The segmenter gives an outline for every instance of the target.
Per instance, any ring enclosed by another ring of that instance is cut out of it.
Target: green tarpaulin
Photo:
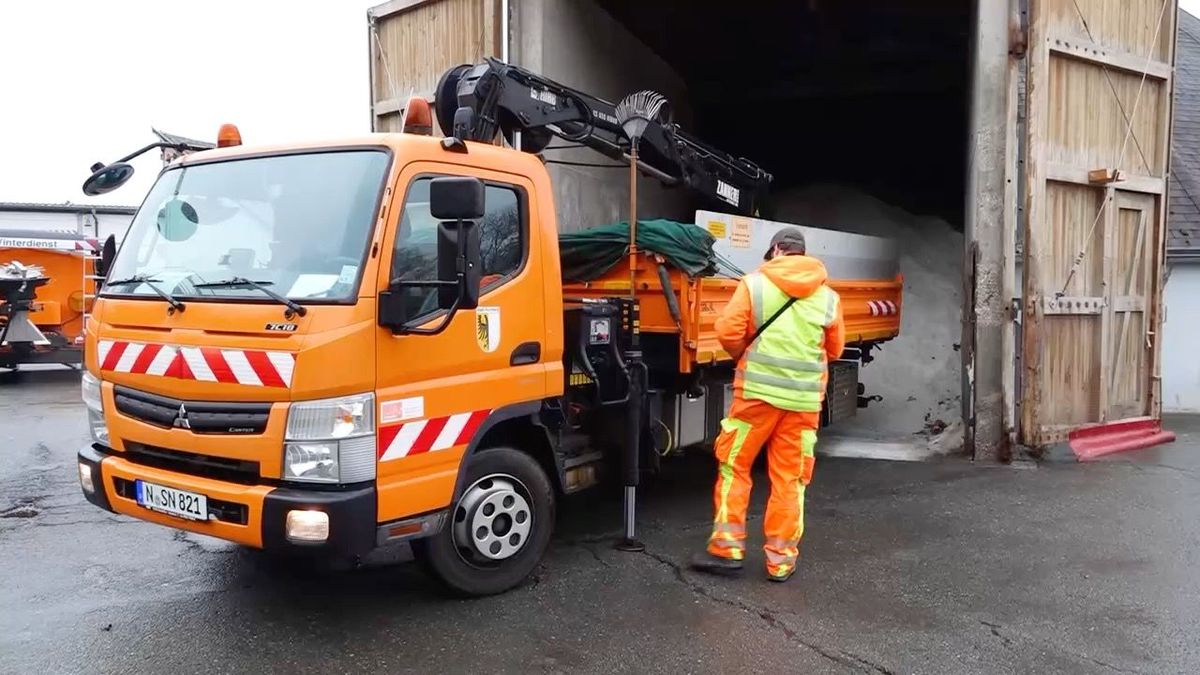
[[[681,269],[691,276],[709,276],[718,272],[719,262],[712,249],[715,239],[709,232],[695,225],[663,219],[638,221],[637,242],[639,251],[650,251],[661,255],[674,267]],[[560,235],[559,240],[563,279],[570,281],[589,281],[600,277],[626,257],[629,241],[629,227],[627,222],[620,222]]]

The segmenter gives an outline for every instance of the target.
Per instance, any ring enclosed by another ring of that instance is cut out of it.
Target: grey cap
[[[766,252],[764,255],[764,260],[770,260],[771,251],[778,245],[782,247],[785,251],[799,253],[804,253],[806,249],[805,235],[801,229],[793,226],[794,227],[785,227],[777,231],[773,236]]]

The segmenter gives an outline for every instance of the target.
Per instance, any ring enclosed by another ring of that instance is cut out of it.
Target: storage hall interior
[[[757,163],[775,176],[766,218],[899,240],[904,290],[901,337],[885,345],[859,374],[869,394],[883,395],[841,431],[852,437],[908,444],[927,452],[954,452],[962,443],[960,362],[963,238],[972,3],[947,1],[825,0],[760,3],[699,3],[683,1],[599,0],[594,3],[544,2],[543,29],[531,65],[562,82],[614,99],[642,88],[655,88],[670,97],[678,121],[706,142]],[[556,181],[579,184],[579,197],[559,206],[565,229],[626,216],[618,211],[601,214],[583,193],[609,192],[604,201],[620,205],[622,177],[609,174],[603,180],[612,190],[588,190],[587,170],[555,166]],[[696,208],[714,208],[678,192],[647,202],[662,215],[690,220]]]

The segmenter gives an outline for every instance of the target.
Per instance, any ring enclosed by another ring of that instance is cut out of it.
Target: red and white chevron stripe
[[[295,355],[289,352],[225,349],[206,347],[179,347],[161,344],[106,340],[99,340],[97,356],[101,371],[139,374],[188,380],[283,388],[290,387],[294,369]]]
[[[448,416],[414,421],[379,429],[378,442],[378,453],[379,461],[388,461],[424,453],[440,451],[468,443],[490,413],[490,409],[455,414]]]
[[[872,316],[888,316],[898,314],[898,308],[894,302],[887,300],[877,301],[873,300],[867,302]]]

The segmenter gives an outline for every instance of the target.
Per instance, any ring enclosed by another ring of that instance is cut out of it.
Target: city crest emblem
[[[494,352],[498,348],[500,341],[500,311],[498,307],[478,307],[476,311],[476,339],[481,350],[486,353]]]

